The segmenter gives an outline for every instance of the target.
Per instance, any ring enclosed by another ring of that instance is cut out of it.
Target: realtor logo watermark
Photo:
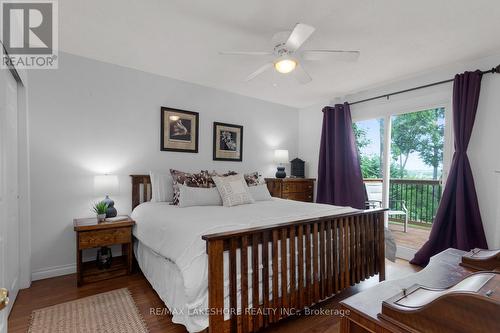
[[[0,15],[1,19],[0,32],[1,39],[3,46],[1,49],[1,61],[0,68],[7,68],[14,67],[20,69],[54,69],[58,68],[58,12],[57,1],[53,0],[33,0],[29,1],[15,0],[0,0]]]

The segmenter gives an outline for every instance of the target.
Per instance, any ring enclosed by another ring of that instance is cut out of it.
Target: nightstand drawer
[[[306,192],[311,192],[312,194],[313,188],[313,183],[304,181],[304,182],[295,181],[293,182],[286,182],[283,186],[283,194],[287,193]]]
[[[81,232],[79,234],[79,241],[78,248],[81,249],[91,248],[111,245],[115,244],[128,243],[132,241],[131,231],[131,227],[122,227],[124,228],[109,229]]]

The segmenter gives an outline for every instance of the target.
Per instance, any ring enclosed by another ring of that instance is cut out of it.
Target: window
[[[421,247],[428,237],[441,197],[442,190],[441,181],[443,174],[443,153],[445,149],[445,108],[441,107],[425,110],[360,121],[353,123],[353,128],[360,158],[361,167],[370,206],[374,209],[377,205],[389,208],[388,216],[389,227],[393,232],[399,247],[415,250]],[[385,131],[389,131],[391,138],[385,136]],[[383,165],[386,158],[389,165]],[[386,148],[389,156],[384,154]]]
[[[363,178],[368,179],[383,179],[383,163],[384,123],[383,119],[372,119],[370,120],[360,121],[353,124],[353,128],[359,153]]]

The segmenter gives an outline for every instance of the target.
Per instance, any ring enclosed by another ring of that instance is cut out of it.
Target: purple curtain
[[[338,104],[333,107],[328,106],[323,108],[323,123],[319,158],[317,190],[317,202],[342,206],[349,206],[361,209],[365,209],[365,193],[363,180],[352,125],[350,109],[348,103]]]
[[[487,248],[487,246],[477,199],[473,176],[466,150],[470,140],[478,104],[482,75],[480,71],[456,74],[454,81],[453,92],[453,121],[455,137],[455,150],[450,171],[439,207],[432,228],[429,239],[410,262],[424,267],[429,261],[430,257],[450,247],[468,251],[473,248]]]

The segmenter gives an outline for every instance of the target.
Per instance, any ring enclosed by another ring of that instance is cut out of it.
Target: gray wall
[[[291,108],[110,64],[62,53],[58,70],[42,70],[30,72],[29,104],[30,108],[29,125],[31,170],[32,224],[32,269],[34,279],[70,273],[75,269],[75,243],[72,218],[91,216],[90,205],[95,198],[93,191],[93,175],[108,173],[120,175],[120,194],[114,197],[119,214],[130,214],[131,185],[128,175],[132,173],[146,173],[150,170],[167,171],[172,168],[190,171],[205,169],[247,171],[259,170],[266,176],[274,175],[275,166],[272,161],[273,149],[288,149],[292,160],[298,153],[298,110]],[[165,152],[160,152],[160,106],[166,106],[200,112],[200,141],[198,154]],[[212,124],[215,121],[244,125],[243,162],[212,162]]]

